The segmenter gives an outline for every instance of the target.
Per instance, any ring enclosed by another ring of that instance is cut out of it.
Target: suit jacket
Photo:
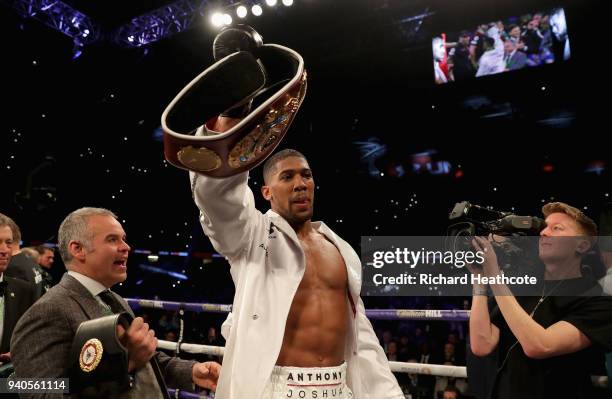
[[[68,378],[68,370],[73,359],[70,359],[70,351],[74,336],[80,324],[85,321],[105,316],[105,310],[92,294],[77,280],[66,273],[58,284],[52,288],[26,312],[16,326],[11,343],[13,363],[16,377],[61,378]],[[195,362],[182,360],[175,357],[170,357],[162,353],[156,355],[166,382],[171,387],[192,390],[192,368]],[[120,398],[161,398],[161,390],[149,363],[136,372],[136,382],[133,388],[123,394]],[[56,394],[25,394],[21,398],[61,398]],[[119,295],[113,294],[122,304],[126,311],[133,315],[129,305]]]
[[[507,62],[507,68],[510,70],[516,70],[521,69],[525,67],[527,62],[527,56],[524,52],[520,51],[515,51],[513,55],[511,56]]]
[[[13,331],[19,319],[37,299],[35,285],[18,279],[9,277],[5,275],[4,279],[7,283],[4,298],[4,317],[2,335],[0,343],[0,353],[5,353],[10,351],[10,344]]]
[[[199,175],[195,183],[194,196],[201,213],[201,221],[204,231],[218,251],[229,259],[232,275],[236,288],[232,312],[222,328],[226,343],[222,368],[215,397],[219,399],[260,399],[272,372],[282,345],[286,322],[292,300],[305,271],[305,256],[296,233],[286,220],[271,210],[264,215],[255,208],[253,194],[247,183],[248,173],[243,173],[232,177],[220,179]],[[313,222],[313,228],[325,236],[338,248],[347,268],[349,293],[346,303],[349,316],[347,320],[347,335],[344,358],[347,363],[347,383],[356,399],[403,399],[404,395],[389,368],[389,364],[370,323],[366,316],[363,302],[360,297],[362,268],[360,259],[353,249],[322,222]]]
[[[12,256],[4,275],[32,283],[36,286],[36,293],[39,298],[43,292],[42,284],[43,282],[41,277],[36,278],[39,273],[40,267],[35,261],[29,258],[25,253],[21,252],[16,255]]]

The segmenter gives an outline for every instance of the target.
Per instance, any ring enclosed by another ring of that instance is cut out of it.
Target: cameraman
[[[472,351],[476,356],[482,357],[497,351],[498,358],[492,391],[488,397],[493,399],[568,398],[592,398],[590,374],[603,374],[604,352],[612,350],[612,298],[602,296],[600,287],[595,279],[581,268],[583,257],[595,242],[597,231],[596,224],[579,210],[564,203],[557,202],[545,205],[542,209],[547,226],[540,234],[539,257],[544,265],[544,284],[540,297],[515,297],[506,285],[491,285],[496,304],[489,314],[486,286],[475,286],[470,319],[470,343]],[[500,272],[497,257],[489,241],[481,237],[476,237],[473,242],[474,248],[485,252],[485,260],[481,268],[470,267],[471,272],[495,278]]]

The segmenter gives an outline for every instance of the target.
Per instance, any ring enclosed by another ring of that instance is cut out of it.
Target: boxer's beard
[[[312,219],[313,213],[312,201],[309,208],[307,212],[298,213],[291,211],[291,203],[287,212],[281,215],[286,219],[289,224],[293,226],[300,225]]]
[[[310,211],[302,215],[291,214],[289,218],[287,218],[287,221],[292,225],[299,225],[311,220],[313,213],[311,209]]]
[[[304,223],[308,221],[312,218],[312,213],[313,215],[312,209],[307,212],[302,213],[298,214],[291,212],[283,216],[287,221],[290,225],[299,225]]]

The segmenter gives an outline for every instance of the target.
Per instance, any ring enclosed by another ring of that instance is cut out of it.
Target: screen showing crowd
[[[444,33],[432,39],[434,75],[436,84],[442,84],[455,81],[460,81],[478,77],[560,62],[570,58],[570,44],[567,32],[565,13],[561,7],[545,12],[537,12],[482,24],[473,29],[451,34]]]

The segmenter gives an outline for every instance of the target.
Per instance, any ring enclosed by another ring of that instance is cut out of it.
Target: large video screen
[[[565,61],[570,58],[570,46],[564,9],[556,8],[545,12],[537,12],[486,23],[455,33],[443,33],[432,39],[432,46],[435,84],[442,84],[512,71]]]

